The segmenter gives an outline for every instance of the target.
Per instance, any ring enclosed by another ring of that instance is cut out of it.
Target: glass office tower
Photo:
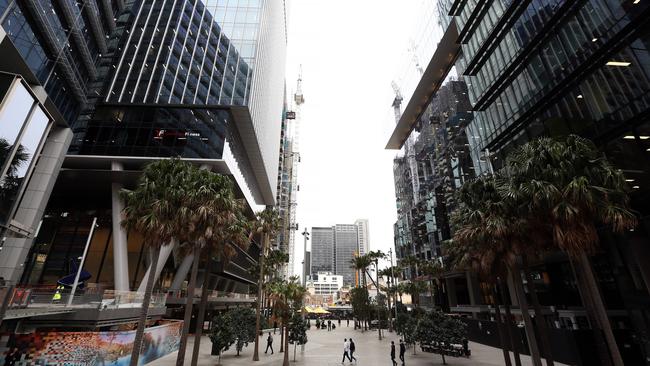
[[[649,291],[650,287],[649,216],[650,180],[649,174],[650,158],[650,2],[634,0],[609,1],[605,0],[572,1],[557,0],[534,0],[530,1],[439,1],[440,19],[445,27],[457,26],[460,50],[455,63],[457,72],[466,81],[474,117],[466,129],[476,173],[489,172],[488,160],[496,170],[501,167],[509,151],[538,136],[559,136],[573,133],[591,139],[624,174],[629,185],[632,204],[640,219],[639,227],[622,236],[601,232],[602,250],[591,259],[626,364],[646,364],[650,353],[650,344],[644,335],[650,330]],[[589,325],[582,313],[569,309],[582,307],[570,264],[561,255],[553,255],[535,264],[533,272],[542,305],[561,309],[558,322],[561,328],[585,328]]]
[[[43,284],[51,283],[69,272],[69,264],[83,249],[93,217],[97,217],[99,224],[91,240],[89,252],[94,254],[85,267],[99,286],[124,290],[142,289],[142,279],[149,267],[149,259],[140,236],[127,232],[120,226],[122,206],[118,191],[134,185],[144,165],[157,159],[177,156],[218,173],[232,177],[238,196],[245,199],[250,214],[266,205],[274,205],[280,146],[280,135],[284,97],[284,63],[286,40],[284,1],[263,0],[216,1],[212,0],[140,0],[127,3],[127,7],[116,17],[114,30],[107,41],[108,49],[97,68],[101,79],[98,92],[88,96],[91,106],[71,126],[74,136],[42,225],[41,232],[25,261],[23,283]],[[245,292],[253,280],[247,270],[258,256],[253,244],[249,253],[242,253],[224,268],[216,268],[211,287],[224,291]],[[181,256],[177,244],[164,247],[159,263],[160,284],[163,289],[179,290],[193,258]]]
[[[94,1],[0,0],[0,233],[0,277],[13,282],[17,280],[22,268],[21,264],[28,252],[51,193],[72,136],[69,126],[88,105],[87,95],[98,92],[92,87],[98,76],[97,67],[102,53],[106,52],[106,38],[111,29],[119,1],[103,1],[101,7]]]

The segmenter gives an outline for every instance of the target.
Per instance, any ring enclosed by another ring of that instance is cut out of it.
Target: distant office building
[[[307,281],[307,288],[310,293],[313,291],[312,295],[322,295],[326,296],[336,294],[343,286],[344,281],[343,276],[339,275],[335,275],[330,272],[317,272],[311,279]]]
[[[353,285],[355,282],[355,271],[351,266],[351,260],[360,253],[367,253],[369,245],[368,226],[368,220],[358,220],[353,224],[338,224],[331,227],[313,227],[312,230],[311,272],[312,276],[321,271],[328,271],[343,276],[344,285]]]
[[[331,227],[312,227],[311,232],[311,263],[310,274],[314,275],[319,272],[330,272],[334,273],[335,269],[334,260],[334,232]]]

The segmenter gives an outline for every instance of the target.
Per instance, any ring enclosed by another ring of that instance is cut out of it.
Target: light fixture
[[[626,182],[633,182],[636,180],[634,179],[625,179]]]
[[[583,99],[583,95],[581,94],[577,96],[577,99]]]
[[[640,3],[640,0],[634,0],[633,3],[633,4],[637,4]]]
[[[635,189],[637,189],[641,188],[637,185],[636,185],[631,188]]]
[[[594,38],[593,37],[592,42],[597,42],[598,38]]]
[[[650,139],[650,136],[642,135],[638,137],[640,138],[638,139],[645,140]]]
[[[631,64],[630,62],[622,61],[610,61],[605,64],[608,66],[625,67],[629,66]]]
[[[631,140],[635,139],[635,136],[631,135],[627,135],[622,138],[624,139],[631,139]]]

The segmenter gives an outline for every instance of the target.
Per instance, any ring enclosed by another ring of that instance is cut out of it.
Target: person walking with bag
[[[399,357],[402,363],[402,365],[405,365],[405,360],[404,358],[406,349],[405,344],[401,338],[400,341],[400,350]]]

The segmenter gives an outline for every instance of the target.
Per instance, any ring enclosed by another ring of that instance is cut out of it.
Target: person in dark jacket
[[[265,355],[268,351],[270,347],[270,351],[271,349],[272,354],[274,354],[274,351],[272,346],[273,340],[273,336],[272,338],[271,332],[268,333],[267,342],[267,348],[266,346]]]
[[[395,346],[394,341],[391,341],[391,349],[390,353],[391,357],[392,365],[395,366],[397,365],[397,362],[395,360],[395,354],[396,356],[395,350]]]
[[[400,340],[400,350],[399,357],[403,366],[405,363],[405,362],[404,358],[406,349],[405,344],[401,338]]]
[[[350,350],[349,354],[351,363],[353,361],[357,362],[356,361],[358,360],[354,357],[354,353],[356,349],[356,347],[354,342],[351,337],[349,340],[350,344]]]

